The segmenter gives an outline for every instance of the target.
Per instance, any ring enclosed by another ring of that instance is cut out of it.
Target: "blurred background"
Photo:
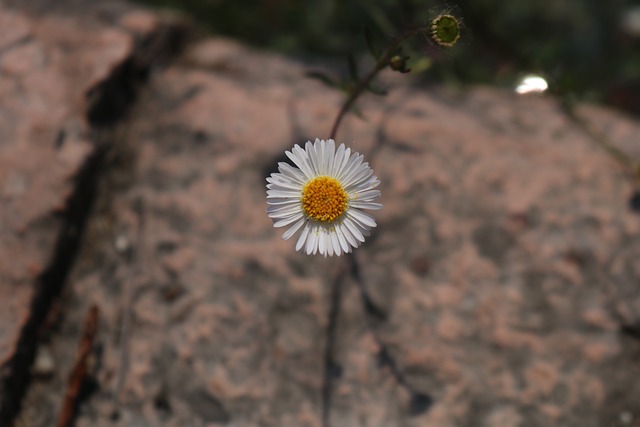
[[[348,54],[367,54],[364,29],[368,27],[381,49],[390,38],[406,29],[424,24],[440,13],[451,13],[462,19],[463,36],[458,46],[445,52],[432,46],[428,41],[415,39],[405,52],[411,56],[410,66],[414,72],[418,72],[425,83],[444,82],[451,85],[484,84],[512,87],[526,74],[533,73],[545,76],[551,92],[570,99],[603,103],[640,116],[640,2],[629,0],[563,0],[542,2],[535,0],[461,0],[455,3],[415,0],[249,0],[239,2],[233,0],[140,0],[146,4],[163,8],[178,9],[189,15],[207,31],[240,39],[253,45],[288,54],[333,60],[345,58]]]
[[[328,416],[338,425],[640,427],[640,216],[640,189],[635,179],[640,153],[640,81],[640,0],[464,0],[449,3],[421,0],[141,0],[145,8],[110,0],[7,0],[0,5],[0,262],[0,426],[42,427],[77,416],[76,427],[254,425],[316,427]],[[424,27],[441,13],[459,16],[463,36],[454,48],[443,49],[421,35],[404,48],[414,76],[382,101],[369,96],[360,100],[366,120],[349,120],[338,136],[366,155],[382,183],[384,209],[375,215],[380,225],[357,255],[362,278],[341,279],[342,264],[333,259],[311,258],[294,251],[265,214],[265,177],[293,144],[327,134],[343,96],[303,76],[312,66],[348,77],[349,56],[363,67],[371,64],[365,28],[379,49],[407,28]],[[511,93],[531,73],[545,79],[554,97],[520,97]],[[193,40],[191,26],[147,12],[146,6],[183,12],[213,37]],[[254,53],[234,40],[286,56]],[[360,279],[372,298],[362,298]],[[592,106],[596,102],[628,114]]]

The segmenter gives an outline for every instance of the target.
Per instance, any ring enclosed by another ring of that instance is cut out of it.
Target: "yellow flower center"
[[[348,198],[346,193],[339,181],[329,176],[319,176],[310,181],[304,186],[301,199],[304,212],[310,217],[318,221],[327,222],[331,222],[342,216],[347,209],[348,202]]]

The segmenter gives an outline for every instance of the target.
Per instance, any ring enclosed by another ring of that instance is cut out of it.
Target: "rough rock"
[[[387,317],[372,323],[366,316],[354,281],[345,280],[338,321],[335,357],[341,368],[332,385],[331,426],[573,426],[632,425],[640,418],[639,341],[620,333],[620,326],[639,322],[640,218],[627,208],[633,185],[616,163],[549,97],[525,97],[482,86],[457,92],[441,87],[419,87],[412,81],[384,74],[392,93],[386,98],[365,97],[359,105],[366,119],[348,116],[337,138],[365,155],[382,183],[384,209],[377,214],[378,227],[356,254],[368,292]],[[102,178],[100,201],[89,225],[84,247],[70,281],[60,327],[48,335],[47,351],[58,367],[56,375],[33,384],[26,401],[23,426],[47,426],[56,416],[86,310],[94,302],[102,312],[95,372],[96,387],[80,407],[77,426],[321,426],[323,407],[321,391],[325,376],[324,350],[331,286],[346,264],[344,259],[313,257],[294,252],[292,241],[283,241],[265,214],[265,180],[291,145],[327,135],[343,96],[304,76],[305,64],[249,48],[217,37],[193,43],[176,62],[152,75],[112,148],[113,162]],[[638,123],[615,112],[584,105],[577,110],[597,130],[637,158]],[[434,398],[434,406],[418,415],[411,411],[408,392],[379,360],[381,341],[411,387]]]
[[[0,110],[0,277],[0,370],[0,425],[14,411],[25,382],[24,373],[34,356],[33,348],[37,333],[41,330],[52,302],[69,270],[81,229],[82,211],[89,207],[87,196],[76,190],[86,184],[77,182],[88,178],[83,169],[91,168],[90,162],[99,154],[90,127],[85,118],[94,101],[86,97],[100,82],[105,81],[124,60],[131,55],[135,41],[144,36],[146,29],[130,27],[133,23],[141,21],[141,10],[129,15],[125,6],[108,22],[101,22],[95,18],[97,12],[94,7],[85,8],[83,17],[93,16],[93,25],[89,26],[76,15],[42,13],[36,14],[18,7],[0,5],[0,93],[3,101]],[[114,25],[116,16],[123,19],[121,28]],[[147,17],[156,18],[153,14],[146,13]]]
[[[35,18],[21,11],[0,6],[0,93],[3,101],[0,113],[0,224],[0,300],[3,308],[0,312],[0,364],[6,365],[13,356],[23,327],[31,315],[31,305],[39,278],[51,262],[56,241],[61,233],[66,204],[74,187],[73,179],[94,149],[87,136],[84,101],[85,92],[99,80],[104,78],[131,48],[131,37],[108,27],[97,29],[79,28],[79,21],[62,19]],[[0,389],[0,399],[13,391]]]
[[[79,99],[91,76],[67,76],[64,69],[67,58],[61,57],[59,48],[46,32],[46,25],[32,20],[22,14],[2,8],[0,12],[0,67],[2,74],[0,85],[3,101],[0,127],[2,134],[0,149],[0,174],[2,205],[0,213],[0,278],[2,284],[0,297],[6,310],[0,311],[0,360],[6,361],[13,352],[20,326],[28,314],[28,303],[32,296],[35,279],[49,260],[59,226],[53,214],[55,210],[63,209],[65,201],[72,187],[70,179],[80,166],[91,148],[82,134],[84,130],[79,115],[80,111],[68,100]],[[79,86],[71,85],[75,78]]]

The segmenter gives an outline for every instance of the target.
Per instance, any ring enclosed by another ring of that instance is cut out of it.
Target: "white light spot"
[[[625,425],[628,425],[632,423],[633,421],[633,415],[631,412],[627,411],[624,411],[620,413],[620,422]]]
[[[629,9],[625,12],[621,21],[621,25],[622,29],[630,35],[636,37],[640,37],[640,6],[636,6]]]
[[[115,248],[118,253],[123,253],[129,249],[130,245],[129,241],[127,237],[123,235],[119,235],[115,240]]]
[[[542,93],[548,89],[548,84],[546,80],[542,77],[537,75],[526,75],[520,80],[516,86],[515,91],[519,94],[538,93]]]

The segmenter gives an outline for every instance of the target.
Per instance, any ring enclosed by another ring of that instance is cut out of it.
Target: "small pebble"
[[[620,418],[620,422],[625,425],[628,425],[632,423],[633,421],[633,415],[631,412],[627,411],[622,411],[619,416]]]
[[[115,240],[115,248],[117,252],[122,253],[126,252],[129,249],[130,245],[128,238],[124,235],[119,235]]]
[[[39,350],[37,354],[36,359],[33,366],[33,374],[37,376],[45,377],[49,377],[54,373],[55,367],[55,361],[53,357],[49,348],[43,345]]]

